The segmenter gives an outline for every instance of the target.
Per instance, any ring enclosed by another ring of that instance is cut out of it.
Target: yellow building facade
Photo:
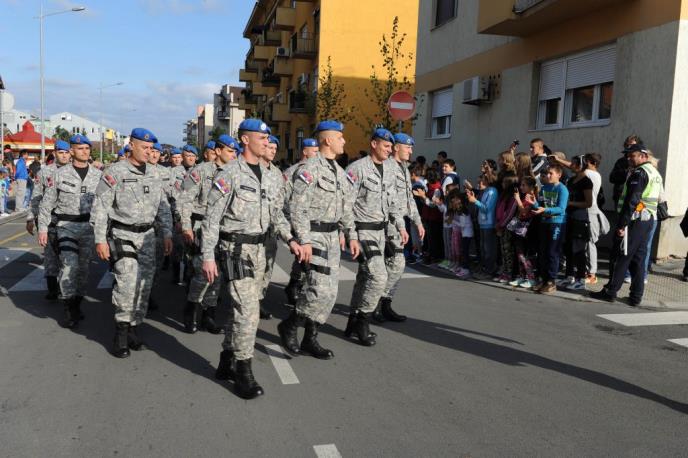
[[[406,34],[403,51],[415,55],[418,17],[419,0],[377,0],[373,2],[356,2],[341,0],[300,1],[286,0],[258,0],[244,30],[244,37],[251,41],[244,68],[240,72],[240,78],[247,86],[240,100],[240,108],[265,120],[280,139],[278,158],[298,159],[302,139],[310,137],[318,118],[316,98],[319,79],[325,72],[330,56],[334,79],[343,85],[345,96],[343,105],[354,108],[358,122],[347,122],[345,133],[347,140],[346,153],[353,157],[360,151],[369,149],[368,129],[365,125],[365,114],[371,116],[376,110],[375,104],[364,95],[364,88],[370,89],[370,76],[374,64],[379,77],[383,71],[379,42],[384,34],[390,36],[394,17],[399,17],[399,31]],[[411,65],[406,76],[414,83],[415,60],[410,60]]]

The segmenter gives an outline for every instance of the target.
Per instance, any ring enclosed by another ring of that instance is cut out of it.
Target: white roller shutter
[[[432,94],[432,117],[434,118],[448,116],[452,115],[453,109],[453,88],[437,91]]]
[[[599,84],[614,81],[616,58],[616,50],[614,45],[600,50],[569,58],[567,62],[566,89],[571,89]]]
[[[544,63],[541,66],[540,76],[539,99],[540,101],[544,101],[554,99],[561,98],[563,93],[565,62],[561,60],[552,62]]]

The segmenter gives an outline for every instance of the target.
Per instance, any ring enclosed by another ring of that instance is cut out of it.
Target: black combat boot
[[[348,338],[354,333],[358,339],[361,345],[368,346],[372,346],[376,344],[375,337],[377,336],[370,332],[369,328],[369,324],[371,313],[364,313],[359,310],[350,312],[349,320],[345,333]]]
[[[301,352],[298,342],[298,337],[297,332],[300,321],[296,311],[292,310],[291,314],[284,320],[278,324],[277,328],[281,339],[282,345],[288,353],[294,356],[298,356]]]
[[[157,301],[153,298],[152,293],[149,297],[148,305],[147,310],[150,311],[155,311],[159,309],[159,307]]]
[[[172,278],[172,283],[176,285],[180,283],[181,279],[181,268],[179,263],[178,262],[174,262],[173,264],[172,262],[172,269],[173,273]]]
[[[386,320],[385,316],[383,315],[382,308],[383,298],[381,298],[378,303],[377,306],[372,314],[372,319],[377,323],[381,324],[385,322]]]
[[[115,335],[114,340],[113,355],[118,358],[125,358],[130,356],[130,353],[128,345],[128,337],[130,324],[125,322],[117,322],[116,325]]]
[[[260,309],[259,313],[260,319],[265,320],[269,320],[273,318],[273,316],[270,312],[263,308],[262,301],[260,303]]]
[[[380,299],[381,305],[379,305],[382,314],[386,320],[394,322],[402,322],[406,320],[407,316],[398,314],[393,310],[391,305],[392,303],[392,299],[388,297],[384,297]]]
[[[245,399],[252,399],[264,394],[263,388],[257,383],[253,375],[251,365],[252,359],[248,359],[246,360],[236,360],[235,387],[238,395]]]
[[[287,303],[291,305],[296,305],[298,289],[299,285],[297,280],[290,278],[289,282],[286,286],[284,290],[287,297]]]
[[[316,358],[326,360],[331,359],[335,356],[331,350],[323,348],[319,343],[317,339],[319,324],[311,319],[306,318],[305,323],[305,332],[304,337],[301,343],[301,351],[307,353]]]
[[[45,297],[46,300],[54,301],[58,299],[59,293],[59,285],[57,277],[53,276],[47,276],[46,280],[48,288],[48,292]]]
[[[202,311],[201,322],[201,328],[206,331],[212,334],[218,334],[221,332],[222,328],[218,326],[215,321],[215,315],[216,307],[208,307]]]
[[[198,312],[200,308],[200,304],[191,302],[187,302],[184,308],[183,316],[183,320],[185,332],[192,334],[197,332],[198,328],[197,326],[198,316]]]
[[[231,350],[222,350],[220,357],[220,361],[216,370],[215,378],[219,380],[235,380],[235,373],[232,367],[234,362],[233,353]]]
[[[127,338],[128,346],[131,350],[136,351],[140,351],[146,349],[144,342],[142,342],[138,335],[137,331],[139,326],[130,325],[128,331]]]
[[[63,305],[64,315],[60,325],[65,328],[75,328],[78,324],[79,319],[76,313],[75,298],[74,297],[62,300]]]
[[[75,312],[74,310],[75,315],[79,321],[81,321],[85,319],[85,315],[83,313],[81,309],[81,303],[83,299],[83,296],[75,296],[74,301],[74,306]]]

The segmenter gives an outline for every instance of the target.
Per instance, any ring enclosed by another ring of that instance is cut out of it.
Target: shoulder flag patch
[[[230,187],[229,186],[224,179],[225,178],[219,178],[215,183],[215,185],[218,189],[220,191],[224,194],[226,194],[230,191]]]
[[[53,187],[54,184],[53,179],[53,178],[49,176],[47,177],[46,178],[46,184],[45,186],[49,188]]]
[[[351,171],[348,171],[347,174],[347,179],[352,183],[350,184],[355,184],[357,180],[357,176]]]
[[[313,182],[313,178],[311,174],[308,171],[304,170],[299,174],[299,178],[307,184],[309,185]]]
[[[181,185],[180,181],[176,181],[174,186],[177,191],[181,191]]]
[[[103,181],[104,181],[111,187],[113,187],[117,184],[117,180],[112,176],[108,174],[103,174]]]
[[[288,177],[286,173],[283,173],[282,176],[285,182],[289,181],[288,180]]]
[[[190,177],[194,183],[198,184],[200,180],[200,176],[197,171],[193,171],[190,173]]]

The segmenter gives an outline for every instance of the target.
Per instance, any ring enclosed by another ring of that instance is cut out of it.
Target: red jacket
[[[421,218],[426,221],[431,222],[442,222],[442,214],[436,207],[432,207],[425,205],[421,211]],[[431,201],[437,189],[441,192],[441,185],[440,181],[435,183],[428,183],[427,188],[428,186],[427,197]]]

